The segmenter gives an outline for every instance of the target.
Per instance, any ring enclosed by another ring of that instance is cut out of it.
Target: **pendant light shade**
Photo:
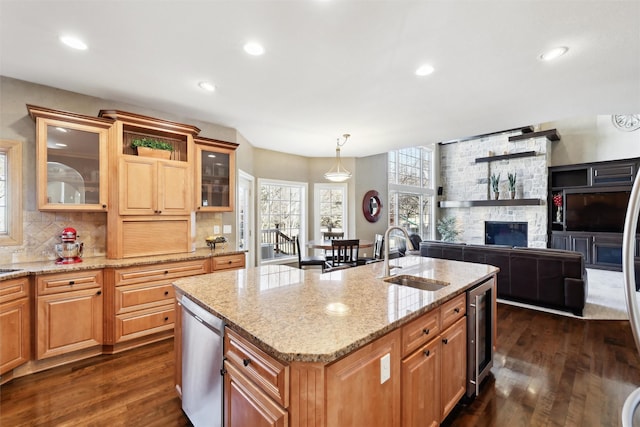
[[[333,167],[328,171],[324,175],[325,179],[334,182],[343,182],[347,180],[351,177],[351,173],[347,169],[343,167],[341,163],[340,152],[340,147],[344,145],[351,134],[343,134],[344,140],[341,144],[339,139],[337,140],[336,155],[336,161]]]

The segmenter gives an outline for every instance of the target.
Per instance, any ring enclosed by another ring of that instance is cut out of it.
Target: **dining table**
[[[332,239],[321,239],[319,240],[311,240],[307,243],[307,247],[315,249],[332,250]],[[373,241],[367,240],[359,239],[359,248],[368,248],[373,247]],[[352,240],[350,239],[344,239],[347,240]]]

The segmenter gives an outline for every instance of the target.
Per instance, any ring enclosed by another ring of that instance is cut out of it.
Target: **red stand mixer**
[[[60,236],[62,243],[56,244],[55,247],[55,251],[59,258],[54,262],[57,264],[70,264],[82,262],[83,246],[84,244],[76,241],[78,236],[76,230],[70,227],[66,227],[62,232]]]

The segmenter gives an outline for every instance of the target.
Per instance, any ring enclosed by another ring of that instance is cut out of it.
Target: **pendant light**
[[[324,175],[325,179],[335,182],[343,182],[347,180],[351,177],[351,172],[350,172],[342,166],[340,156],[340,147],[344,146],[351,134],[344,134],[343,137],[344,139],[341,144],[339,137],[337,140],[336,153],[336,162],[334,166],[328,171]]]

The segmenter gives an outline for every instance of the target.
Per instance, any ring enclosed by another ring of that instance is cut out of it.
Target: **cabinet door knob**
[[[170,271],[166,270],[165,269],[164,274],[168,274],[169,272]]]
[[[460,308],[456,307],[455,309],[454,307],[454,312],[457,313],[461,312],[460,311]]]
[[[96,296],[97,294],[98,296],[102,294],[102,291],[100,290],[96,292]]]
[[[107,207],[106,203],[105,205],[104,203],[102,206],[103,209],[106,209]]]
[[[251,363],[251,359],[247,358],[243,359],[243,364],[245,367],[249,365]]]
[[[165,291],[164,294],[166,296],[170,295],[169,294],[169,291]]]
[[[430,356],[430,350],[428,349],[424,351],[424,355],[427,357]]]
[[[427,327],[426,329],[423,329],[423,333],[426,335],[428,335],[430,331]]]
[[[448,344],[448,339],[446,338],[445,337],[442,341],[445,345]]]
[[[163,212],[160,210],[158,210],[157,213],[160,214]]]
[[[165,316],[164,319],[164,321],[168,321],[169,319],[169,317]]]
[[[69,281],[69,285],[74,285],[75,283],[75,281]]]

